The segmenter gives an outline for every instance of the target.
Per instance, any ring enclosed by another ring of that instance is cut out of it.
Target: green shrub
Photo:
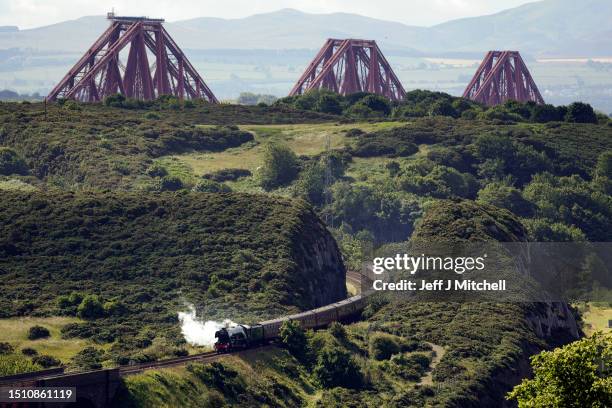
[[[191,191],[198,192],[221,193],[228,193],[232,191],[230,187],[222,183],[216,182],[211,180],[203,179],[205,180],[198,181]]]
[[[76,354],[72,359],[72,365],[76,368],[83,371],[99,369],[102,368],[102,361],[104,356],[104,352],[93,347],[90,346],[85,348]]]
[[[179,177],[175,176],[168,175],[163,177],[160,181],[159,187],[160,191],[177,191],[183,188],[184,186],[182,181]]]
[[[226,169],[222,169],[202,176],[205,180],[206,179],[218,182],[235,181],[241,178],[252,176],[252,172],[246,169],[236,168],[230,168]]]
[[[330,334],[336,338],[337,339],[342,340],[346,339],[347,334],[344,325],[338,322],[334,322],[330,325],[329,330]]]
[[[82,318],[87,319],[95,319],[104,316],[104,308],[98,296],[96,295],[86,295],[83,299],[77,309],[77,315]]]
[[[307,353],[308,347],[307,348],[308,342],[305,334],[298,321],[287,320],[280,326],[279,335],[282,345],[289,350],[290,353],[299,359],[304,359]]]
[[[348,352],[344,351],[338,347],[327,345],[322,350],[318,351],[317,360],[313,370],[313,374],[316,380],[322,387],[327,388],[341,387],[350,388],[360,388],[363,383],[363,376],[358,365]]]
[[[36,371],[40,370],[41,366],[31,361],[23,356],[15,354],[3,355],[0,354],[0,377],[13,375]]]
[[[38,355],[37,349],[36,351],[35,349],[28,347],[26,347],[21,350],[21,353],[26,356],[34,356]]]
[[[50,336],[50,333],[48,329],[42,326],[36,325],[31,327],[30,327],[28,331],[28,339],[31,340],[35,340],[43,338],[46,338]]]
[[[576,102],[569,105],[567,111],[565,118],[566,122],[579,123],[598,123],[597,117],[591,105],[580,102]]]
[[[296,154],[287,147],[279,144],[271,143],[264,148],[263,164],[260,170],[259,179],[261,185],[264,189],[269,190],[288,184],[295,179],[299,171],[299,167]]]
[[[10,343],[6,342],[0,342],[0,355],[10,354],[13,353],[14,349],[12,345]]]
[[[557,408],[566,407],[603,407],[612,406],[612,392],[610,379],[612,378],[612,336],[600,334],[577,341],[551,351],[545,351],[531,358],[534,375],[532,379],[525,379],[508,394],[507,398],[517,400],[519,408],[536,407],[545,407]]]
[[[32,358],[32,362],[44,368],[49,368],[59,366],[62,364],[60,360],[52,356],[46,355],[37,355]]]
[[[158,163],[154,163],[148,168],[147,168],[146,172],[149,176],[154,177],[164,177],[168,175],[168,173],[165,167],[164,167]]]
[[[369,345],[370,351],[370,356],[377,360],[388,360],[391,356],[400,352],[400,344],[399,340],[396,336],[380,333],[371,336]]]
[[[24,175],[28,174],[28,167],[25,162],[13,149],[6,147],[0,147],[0,175],[11,175],[13,174]]]

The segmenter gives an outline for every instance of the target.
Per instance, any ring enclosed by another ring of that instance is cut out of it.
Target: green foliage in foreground
[[[551,351],[545,351],[531,358],[534,375],[533,379],[526,379],[508,394],[508,398],[517,400],[519,408],[539,407],[562,408],[602,408],[612,406],[612,335],[595,334],[591,337],[577,341]]]

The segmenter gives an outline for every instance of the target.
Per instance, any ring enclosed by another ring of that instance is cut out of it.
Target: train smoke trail
[[[215,332],[224,327],[229,327],[234,326],[237,324],[228,319],[227,319],[222,322],[213,321],[209,320],[204,322],[197,319],[196,311],[193,305],[189,305],[187,312],[179,312],[178,317],[181,323],[181,330],[184,337],[187,342],[193,345],[202,346],[213,346],[215,342]]]

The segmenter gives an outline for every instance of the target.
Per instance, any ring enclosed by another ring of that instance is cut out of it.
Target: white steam
[[[215,332],[224,327],[231,327],[237,324],[228,319],[224,320],[223,322],[209,321],[204,322],[197,319],[195,308],[190,304],[187,312],[179,312],[178,317],[181,323],[181,330],[184,337],[187,342],[193,345],[202,346],[213,346],[216,340],[215,337]]]

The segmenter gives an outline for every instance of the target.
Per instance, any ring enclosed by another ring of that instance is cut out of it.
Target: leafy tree
[[[77,315],[82,318],[89,319],[93,319],[104,316],[104,309],[102,304],[97,295],[87,295],[80,304],[77,309]]]
[[[534,373],[534,379],[526,379],[509,393],[507,398],[518,401],[519,408],[538,407],[563,408],[602,408],[612,406],[612,335],[597,334],[592,337],[577,341],[551,351],[545,351],[531,358],[531,363]]]
[[[598,123],[597,117],[591,105],[580,102],[575,102],[568,106],[567,112],[564,119],[568,122],[579,123]]]
[[[293,151],[286,146],[274,143],[270,143],[265,148],[263,158],[263,164],[260,173],[260,184],[264,189],[269,190],[288,184],[295,179],[299,171],[299,167],[297,157]]]
[[[597,190],[596,186],[575,175],[570,177],[556,177],[549,173],[534,175],[532,182],[525,187],[523,194],[526,199],[536,205],[536,217],[549,219],[554,222],[560,222],[567,225],[578,227],[590,241],[608,241],[612,239],[608,221],[612,218],[612,197]]]
[[[313,374],[319,384],[326,388],[340,387],[351,388],[359,388],[363,382],[363,376],[358,365],[348,352],[344,351],[337,346],[331,345],[327,345],[318,353],[316,365],[313,370]]]
[[[290,353],[299,359],[303,359],[306,357],[308,348],[308,343],[306,335],[299,322],[291,320],[287,320],[280,326],[279,335],[283,346],[288,349]]]
[[[325,174],[326,170],[324,166],[321,162],[316,162],[308,165],[300,174],[300,176],[295,185],[295,194],[300,197],[308,201],[314,205],[321,205],[324,201],[325,179]]]
[[[0,147],[0,175],[11,175],[13,174],[24,175],[28,174],[28,167],[25,162],[13,149],[6,147]]]
[[[48,329],[42,326],[36,325],[31,327],[30,326],[28,333],[28,339],[31,340],[35,340],[43,338],[46,338],[50,336],[50,333]]]

